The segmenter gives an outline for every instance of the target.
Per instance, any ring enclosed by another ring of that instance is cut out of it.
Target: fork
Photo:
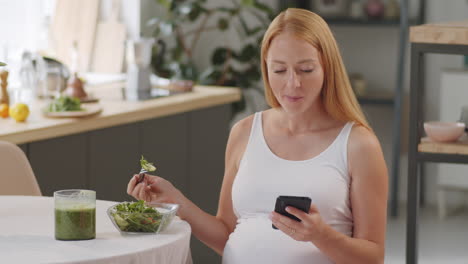
[[[141,168],[139,175],[139,177],[137,181],[137,184],[142,182],[144,179],[146,174],[145,173],[149,172],[143,168]]]

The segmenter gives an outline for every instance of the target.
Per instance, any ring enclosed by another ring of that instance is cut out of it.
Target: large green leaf
[[[221,77],[222,73],[221,69],[219,67],[209,66],[200,74],[199,79],[201,83],[207,85],[211,85],[216,84],[216,81]]]
[[[252,80],[253,81],[259,81],[261,78],[261,73],[258,66],[254,65],[253,65],[247,69],[244,73],[244,76],[248,79]]]
[[[240,11],[240,9],[238,8],[230,8],[224,7],[221,7],[217,8],[217,11],[227,13],[232,16],[233,16],[239,13]]]
[[[254,7],[266,13],[267,13],[268,16],[274,15],[274,12],[272,8],[271,8],[267,5],[260,2],[256,0],[254,2]]]
[[[219,18],[217,25],[219,30],[224,31],[228,29],[229,25],[229,20],[225,18]]]
[[[184,52],[182,45],[179,44],[172,49],[171,50],[171,57],[172,59],[177,61],[181,60],[182,56],[183,56]]]
[[[202,12],[203,10],[200,5],[199,5],[196,3],[194,3],[193,7],[188,15],[190,21],[194,21],[197,20],[197,19]]]
[[[158,3],[163,6],[167,9],[169,9],[170,8],[173,1],[171,0],[157,0]]]
[[[169,66],[170,70],[174,73],[172,77],[176,79],[197,81],[198,79],[198,72],[195,65],[193,63],[189,62],[179,62],[173,61],[175,62],[171,62]]]
[[[249,45],[244,46],[241,51],[239,55],[239,56],[235,57],[240,61],[243,62],[247,62],[251,60],[257,56],[255,55],[259,52],[258,47],[257,47],[252,44],[247,44]]]
[[[248,7],[253,7],[255,3],[255,1],[253,0],[242,0],[241,3],[241,5]]]
[[[230,52],[227,48],[221,47],[216,49],[215,50],[212,56],[212,64],[216,65],[220,65],[224,64],[228,57],[228,53]]]
[[[6,66],[8,64],[1,62],[0,61],[0,66]]]

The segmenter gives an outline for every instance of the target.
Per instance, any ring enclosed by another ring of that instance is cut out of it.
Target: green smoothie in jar
[[[95,196],[95,192],[87,190],[64,190],[62,191],[58,191],[54,193],[55,203],[55,238],[58,240],[81,240],[94,239],[96,236],[96,219]]]

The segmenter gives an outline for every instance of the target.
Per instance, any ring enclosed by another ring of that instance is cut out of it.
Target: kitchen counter
[[[100,114],[88,117],[76,118],[50,118],[43,115],[41,109],[45,107],[46,103],[42,100],[37,100],[30,104],[31,113],[25,123],[16,123],[12,118],[4,119],[0,119],[0,140],[8,141],[16,144],[20,144],[59,137],[105,128],[137,122],[186,112],[234,102],[240,100],[241,94],[239,88],[227,87],[203,86],[196,86],[193,92],[179,94],[142,101],[132,102],[123,100],[121,94],[121,88],[125,84],[121,83],[108,84],[92,87],[87,89],[88,93],[100,99],[99,103],[103,110]]]

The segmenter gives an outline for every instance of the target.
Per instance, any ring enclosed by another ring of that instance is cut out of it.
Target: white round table
[[[172,263],[183,264],[192,263],[190,251],[190,241],[191,229],[189,224],[177,217],[165,231],[158,234],[126,235],[124,236],[114,227],[106,213],[107,208],[118,202],[96,200],[96,239],[77,241],[63,241],[55,240],[54,229],[54,202],[53,197],[11,196],[0,196],[0,263],[7,263],[130,263],[134,264],[153,263]]]

